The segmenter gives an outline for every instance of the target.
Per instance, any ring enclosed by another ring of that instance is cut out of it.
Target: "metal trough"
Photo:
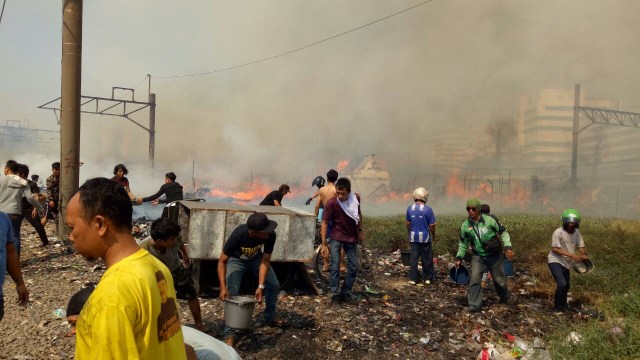
[[[275,231],[277,236],[271,260],[275,262],[310,262],[314,254],[314,241],[316,225],[316,219],[314,215],[305,211],[273,206],[244,205],[229,203],[182,201],[180,205],[178,220],[182,230],[182,239],[187,247],[190,257],[197,260],[217,260],[221,254],[224,244],[232,232],[238,225],[245,224],[248,216],[255,212],[264,212],[270,220],[275,220],[279,224]]]

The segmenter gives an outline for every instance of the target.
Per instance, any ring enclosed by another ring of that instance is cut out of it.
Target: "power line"
[[[315,46],[328,41],[359,30],[385,20],[416,8],[432,1],[433,0],[428,0],[421,3],[384,17],[368,23],[335,35],[326,38],[289,51],[268,57],[229,67],[219,69],[205,72],[167,76],[157,76],[154,78],[166,79],[173,78],[190,77],[207,75],[239,68],[275,59],[296,52]]]
[[[2,10],[0,12],[0,24],[1,22],[4,10],[6,4],[6,0],[3,0]]]

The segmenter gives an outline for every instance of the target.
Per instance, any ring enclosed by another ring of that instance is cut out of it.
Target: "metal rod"
[[[155,164],[154,165],[155,149],[155,120],[156,98],[156,93],[150,93],[148,101],[150,105],[149,122],[149,160],[151,164],[151,168],[153,169]]]

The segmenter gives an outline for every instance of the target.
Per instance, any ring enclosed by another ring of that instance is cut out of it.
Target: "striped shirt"
[[[410,222],[409,238],[410,242],[423,243],[427,243],[432,241],[429,230],[429,226],[436,224],[436,218],[431,207],[423,203],[417,202],[407,208],[406,221]]]

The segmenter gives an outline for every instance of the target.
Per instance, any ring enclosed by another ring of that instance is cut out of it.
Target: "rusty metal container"
[[[316,219],[314,215],[302,210],[273,206],[244,205],[229,203],[183,201],[180,205],[178,221],[182,229],[182,238],[192,259],[207,260],[217,260],[222,252],[223,246],[229,236],[238,225],[245,224],[248,217],[255,212],[264,212],[270,220],[275,220],[279,224],[275,231],[277,236],[271,260],[275,262],[310,262],[314,254],[314,241],[316,225]]]

